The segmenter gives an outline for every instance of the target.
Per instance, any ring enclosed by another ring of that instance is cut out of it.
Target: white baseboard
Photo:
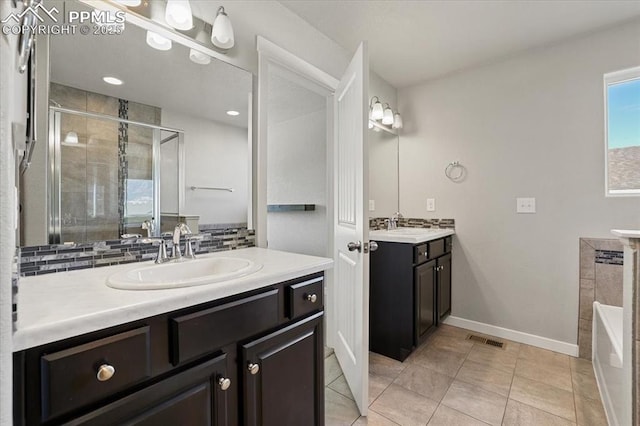
[[[502,338],[546,349],[576,357],[579,355],[579,349],[577,345],[564,342],[501,327],[453,316],[449,316],[443,322],[446,324],[493,336]]]

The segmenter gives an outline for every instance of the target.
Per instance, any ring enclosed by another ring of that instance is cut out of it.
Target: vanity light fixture
[[[195,49],[191,48],[190,50],[189,57],[192,62],[202,65],[207,65],[212,61],[210,56]],[[195,37],[196,41],[204,45],[208,45],[208,35],[205,29],[206,26],[204,21],[197,32]]]
[[[147,44],[155,49],[163,51],[171,50],[172,46],[172,42],[171,40],[156,33],[148,30],[147,32],[146,39]]]
[[[382,104],[377,96],[373,96],[371,99],[370,104],[370,118],[373,120],[380,120],[383,118],[384,114],[383,108]],[[374,100],[375,98],[375,102],[374,104]]]
[[[172,42],[171,40],[152,31],[147,30],[146,39],[147,44],[151,47],[158,50],[165,51],[172,49]],[[150,1],[149,6],[150,16],[151,20],[163,25],[167,25],[163,13],[163,7],[164,3],[160,1]]]
[[[222,5],[218,9],[216,17],[213,23],[211,38],[211,42],[217,47],[223,49],[231,49],[234,45],[234,34],[231,22]]]
[[[400,116],[399,112],[395,112],[392,127],[394,129],[402,129],[403,127],[403,123],[401,115]]]
[[[142,1],[143,0],[116,0],[116,2],[125,6],[130,7],[136,7],[141,5]]]
[[[105,76],[104,78],[103,76],[103,81],[109,84],[114,85],[122,85],[123,83],[123,81],[115,77],[109,76]]]
[[[240,113],[237,111],[233,110],[230,110],[226,111],[226,114],[230,116],[238,116]]]
[[[385,104],[386,106],[383,113],[382,124],[387,125],[392,125],[394,121],[393,113],[389,105],[390,104]]]
[[[76,132],[72,131],[71,131],[67,133],[63,142],[65,144],[74,144],[74,145],[79,143],[78,135]]]
[[[192,12],[189,0],[168,0],[165,10],[165,21],[172,27],[179,30],[189,30],[193,28],[193,19]]]

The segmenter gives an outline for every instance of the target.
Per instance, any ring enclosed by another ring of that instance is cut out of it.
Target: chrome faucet
[[[390,230],[397,229],[398,225],[398,221],[403,218],[403,215],[399,212],[395,212],[389,219],[385,219],[385,223],[387,226],[387,230]]]
[[[182,253],[180,249],[180,237],[183,235],[191,235],[192,233],[189,227],[185,223],[179,222],[174,229],[173,236],[173,246],[172,257],[174,260],[178,260],[182,259]],[[186,243],[189,244],[189,242]]]
[[[141,229],[146,230],[147,232],[147,238],[151,238],[154,230],[155,230],[155,225],[154,218],[149,219],[151,220],[146,220],[142,222]]]

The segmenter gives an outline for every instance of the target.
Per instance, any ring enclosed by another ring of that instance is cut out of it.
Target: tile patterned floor
[[[469,425],[540,426],[607,426],[606,421],[590,361],[581,359],[510,341],[502,349],[466,340],[469,330],[443,325],[403,363],[372,353],[370,357],[369,400],[369,415],[366,419],[360,416],[334,354],[329,350],[325,350],[325,385],[326,426],[359,425],[381,426],[394,425],[464,426]]]

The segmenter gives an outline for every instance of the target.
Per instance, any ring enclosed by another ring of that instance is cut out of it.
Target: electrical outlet
[[[522,213],[529,214],[536,213],[536,198],[517,198],[516,201],[517,202],[516,211],[518,213]]]
[[[436,211],[435,200],[434,198],[428,198],[427,201],[427,211],[432,212]]]
[[[375,212],[375,200],[369,200],[369,211],[373,212],[374,210]]]

